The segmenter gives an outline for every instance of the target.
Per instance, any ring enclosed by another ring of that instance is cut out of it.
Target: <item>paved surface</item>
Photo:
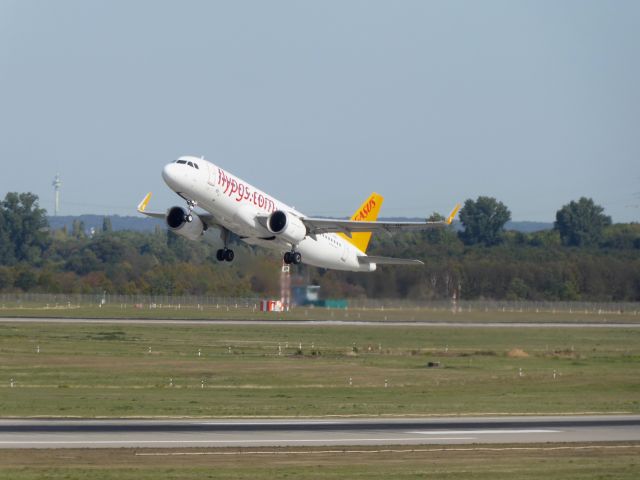
[[[79,318],[31,318],[7,317],[0,319],[0,323],[48,323],[71,324],[134,324],[159,325],[163,324],[170,325],[199,325],[203,326],[212,325],[265,325],[290,326],[294,325],[323,326],[385,326],[428,327],[481,328],[621,328],[625,329],[634,328],[640,328],[640,323],[590,322],[575,323],[571,322],[536,323],[522,322],[481,322],[417,321],[413,322],[403,321],[315,321],[301,320],[297,321],[283,320],[192,320],[170,319],[101,319]]]
[[[630,416],[564,416],[542,417],[466,417],[423,419],[294,420],[229,421],[211,420],[0,420],[0,448],[41,448],[168,447],[291,446],[390,445],[500,443],[575,442],[604,441],[640,441],[640,415]]]

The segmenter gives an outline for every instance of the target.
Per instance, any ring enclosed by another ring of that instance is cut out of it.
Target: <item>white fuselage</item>
[[[165,166],[162,173],[163,179],[169,187],[185,199],[195,201],[199,207],[213,215],[216,223],[239,236],[245,242],[281,252],[294,250],[301,253],[303,263],[319,267],[340,270],[370,272],[376,269],[376,264],[360,264],[357,257],[366,255],[339,235],[332,233],[320,234],[313,237],[307,236],[297,244],[293,245],[271,232],[258,219],[279,210],[300,218],[304,218],[303,214],[249,184],[216,165],[201,158],[189,157],[182,157],[178,160],[186,163],[173,162]]]

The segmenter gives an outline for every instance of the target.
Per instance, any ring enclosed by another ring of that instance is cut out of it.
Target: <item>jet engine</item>
[[[174,206],[167,211],[166,218],[166,222],[170,230],[177,234],[192,240],[198,240],[202,235],[206,229],[206,227],[198,215],[189,213],[183,208],[178,206]],[[191,221],[187,220],[191,217]]]
[[[301,220],[297,217],[284,211],[278,210],[270,215],[267,221],[267,227],[270,232],[280,237],[293,245],[296,245],[302,241],[307,235],[307,229]]]

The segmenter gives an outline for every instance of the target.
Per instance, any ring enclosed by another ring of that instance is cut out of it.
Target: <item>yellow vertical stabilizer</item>
[[[379,211],[383,202],[384,198],[380,195],[374,192],[359,208],[353,215],[350,220],[355,221],[376,221],[378,217]],[[358,232],[352,234],[351,237],[341,233],[337,234],[351,243],[362,252],[365,254],[371,237],[371,232]]]

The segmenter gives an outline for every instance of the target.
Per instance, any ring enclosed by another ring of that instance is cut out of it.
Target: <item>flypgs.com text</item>
[[[223,189],[223,193],[234,199],[238,202],[248,202],[270,213],[276,210],[275,202],[267,196],[257,191],[253,190],[250,186],[227,175],[222,169],[218,168],[218,183]]]

